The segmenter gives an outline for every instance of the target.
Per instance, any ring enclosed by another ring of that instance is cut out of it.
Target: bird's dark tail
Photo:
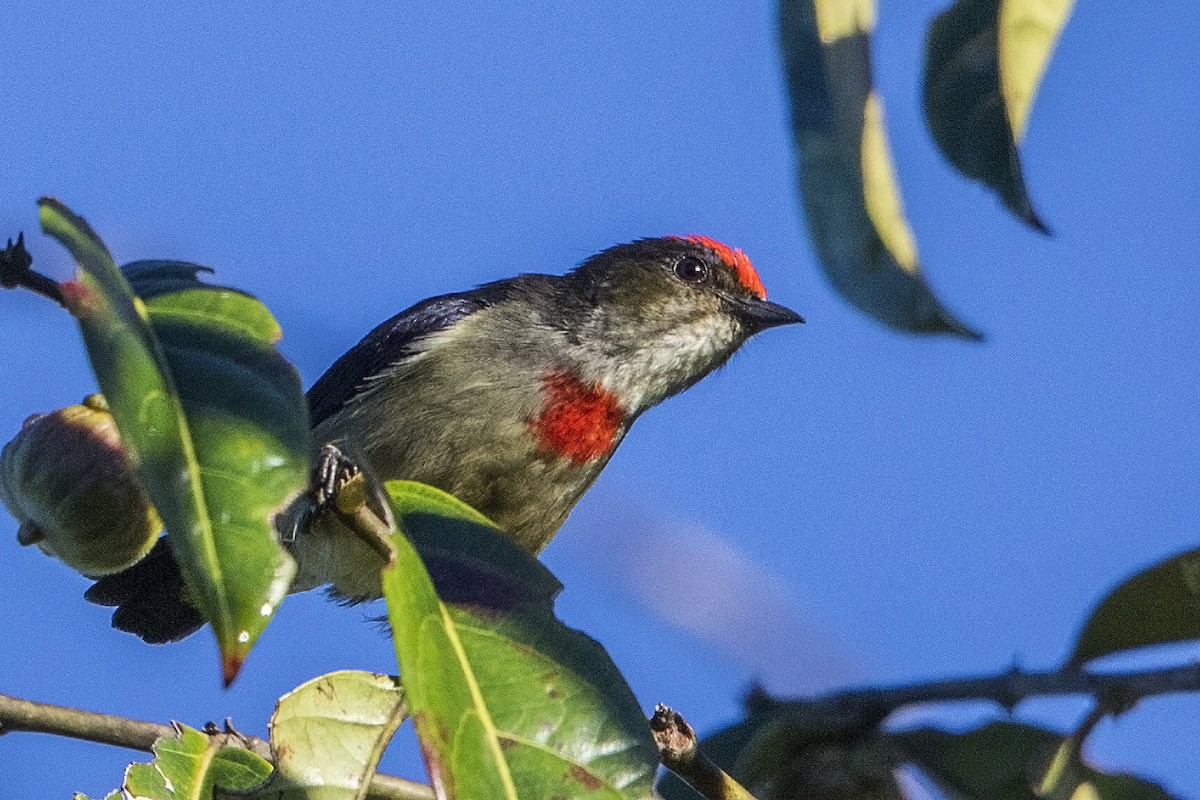
[[[160,538],[149,554],[127,570],[100,579],[84,593],[87,600],[100,605],[117,607],[111,619],[114,628],[136,634],[146,642],[154,644],[172,642],[185,638],[203,626],[206,621],[188,599],[181,573],[165,538]]]

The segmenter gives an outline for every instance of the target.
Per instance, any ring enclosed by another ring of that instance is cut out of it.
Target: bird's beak
[[[756,333],[767,328],[796,323],[806,322],[800,315],[781,305],[758,298],[742,299],[727,298],[728,302],[734,313],[738,317],[750,328],[752,333]]]

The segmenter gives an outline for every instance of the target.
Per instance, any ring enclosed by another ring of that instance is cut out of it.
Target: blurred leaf
[[[868,39],[874,23],[874,0],[781,0],[779,32],[791,106],[793,134],[797,150],[799,188],[812,241],[828,279],[849,303],[888,326],[911,333],[949,333],[977,340],[980,336],[949,313],[936,298],[921,273],[914,237],[904,215],[885,130],[881,102],[872,87]]]
[[[1032,102],[1059,34],[1071,11],[1074,0],[959,0],[932,21],[927,39],[924,96],[927,123],[943,155],[962,173],[991,187],[1013,213],[1042,233],[1048,232],[1029,200],[1017,148],[1024,135]]]
[[[1077,666],[1099,657],[1140,647],[1200,638],[1200,550],[1195,550],[1169,559],[1126,580],[1109,593],[1092,613],[1077,640],[1068,664]]]
[[[459,800],[515,798],[644,798],[649,795],[659,758],[641,708],[607,655],[594,640],[561,624],[553,615],[553,598],[561,586],[538,561],[527,555],[475,511],[436,489],[406,481],[387,484],[396,518],[406,536],[395,535],[396,563],[383,572],[383,585],[406,697],[436,791]],[[417,554],[419,548],[431,565],[428,573]]]
[[[895,776],[895,754],[889,743],[872,729],[852,736],[829,736],[827,731],[815,731],[806,723],[810,721],[781,712],[767,721],[746,745],[737,761],[738,779],[743,781],[764,800],[782,800],[786,798],[807,797],[817,800],[904,800]]]
[[[1083,779],[1080,774],[1080,749],[1082,743],[1072,735],[1063,739],[1061,743],[1055,748],[1043,767],[1031,771],[1031,785],[1034,795],[1045,800],[1069,800]]]
[[[713,761],[762,800],[788,800],[801,797],[813,800],[904,800],[894,775],[895,757],[889,742],[872,730],[853,733],[808,724],[818,719],[790,713],[786,705],[780,704],[774,712],[750,713],[745,720],[721,730],[701,742],[701,749]],[[700,796],[679,779],[668,775],[659,782],[659,791],[665,800],[694,800]]]
[[[296,565],[275,541],[272,518],[308,481],[310,442],[305,405],[296,372],[273,347],[278,328],[264,324],[270,313],[250,297],[219,288],[205,289],[198,282],[179,293],[154,295],[147,303],[138,298],[88,224],[54,199],[39,202],[43,229],[66,245],[81,267],[77,278],[62,285],[69,309],[78,318],[93,368],[148,493],[169,532],[168,538],[193,599],[212,625],[221,649],[224,678],[229,683],[286,592]],[[161,261],[159,268],[133,269],[135,282],[159,288],[193,266]]]
[[[891,734],[888,738],[904,752],[905,760],[917,765],[943,792],[957,800],[1044,800],[1035,791],[1066,739],[1061,734],[1025,725],[1000,721],[961,735],[933,729],[923,729]],[[1054,795],[1078,800],[1167,800],[1168,796],[1160,786],[1128,775],[1107,775],[1076,761],[1069,765],[1059,764]]]
[[[999,17],[999,67],[1002,90],[1015,141],[1020,142],[1026,131],[1029,113],[1041,81],[1062,29],[1073,10],[1074,0],[1003,0]]]
[[[255,800],[360,800],[364,797],[383,751],[405,717],[402,691],[396,678],[357,671],[338,671],[306,682],[281,698],[270,723],[272,748],[276,758],[276,769],[268,786],[254,794]]]
[[[246,792],[262,784],[270,776],[272,769],[270,763],[245,749],[222,746],[218,740],[187,726],[179,726],[180,736],[159,739],[154,746],[155,760],[150,763],[134,764],[127,768],[123,790],[131,796],[148,800],[207,800],[213,797],[214,788],[235,792]]]

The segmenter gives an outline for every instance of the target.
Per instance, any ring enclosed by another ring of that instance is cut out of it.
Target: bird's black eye
[[[702,281],[708,276],[708,268],[706,264],[698,258],[691,256],[686,256],[677,261],[674,267],[674,271],[677,277],[686,282],[691,283],[697,283]]]

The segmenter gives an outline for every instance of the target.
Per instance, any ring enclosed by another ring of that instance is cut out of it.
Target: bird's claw
[[[361,468],[334,443],[325,443],[317,460],[312,483],[311,497],[315,505],[319,508],[329,505],[337,495],[339,491],[361,473]]]
[[[366,470],[334,443],[326,443],[317,458],[309,492],[309,502],[299,515],[284,540],[288,543],[294,542],[298,535],[309,528],[314,518],[327,512],[332,512],[342,519],[353,532],[390,564],[395,559],[395,550],[389,536],[395,528],[385,494],[371,472]]]

